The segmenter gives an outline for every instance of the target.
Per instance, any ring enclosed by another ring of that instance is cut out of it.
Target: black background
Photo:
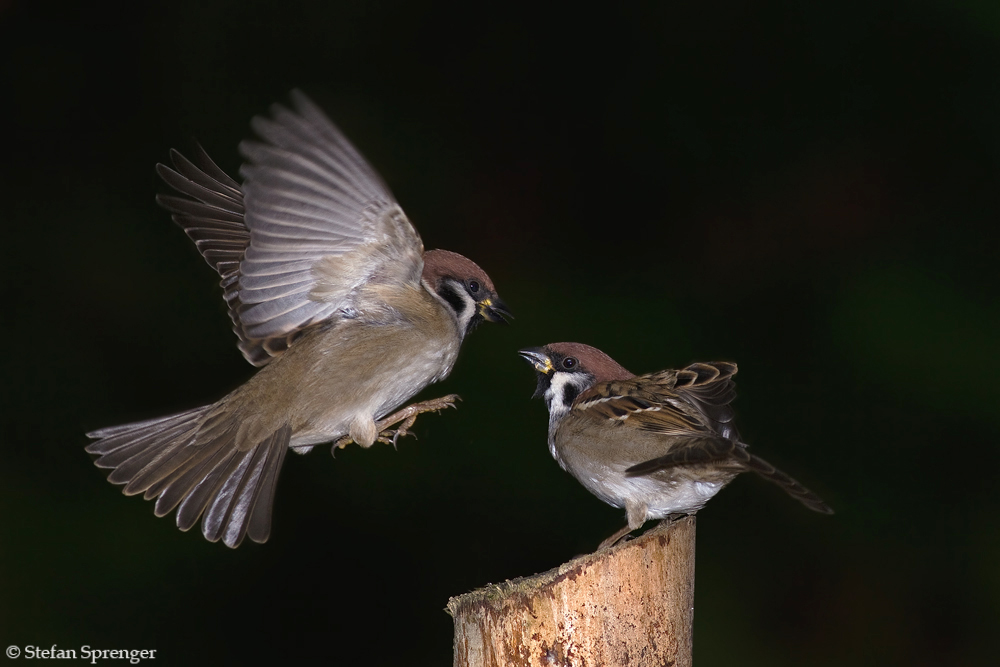
[[[637,373],[714,359],[739,362],[738,425],[754,449],[814,489],[838,510],[833,518],[811,514],[771,485],[743,476],[699,513],[695,648],[698,665],[993,664],[1000,609],[997,471],[1000,314],[996,260],[1000,142],[1000,11],[990,2],[684,3],[542,6],[501,3],[188,1],[119,4],[0,0],[0,206],[4,328],[2,452],[0,459],[0,644],[157,649],[158,665],[326,658],[335,664],[444,665],[451,661],[451,619],[442,611],[449,597],[489,583],[546,570],[592,548],[621,525],[623,513],[598,502],[552,461],[545,445],[546,414],[517,348],[567,339],[594,344]],[[287,457],[270,541],[230,550],[153,516],[151,503],[121,496],[84,453],[84,431],[212,402],[252,374],[235,347],[215,275],[153,199],[160,185],[152,166],[197,139],[234,176],[249,120],[300,86],[320,103],[384,176],[429,246],[461,251],[487,270],[518,319],[509,327],[484,326],[469,338],[452,377],[420,395],[462,394],[460,409],[419,419],[417,435],[398,446]]]

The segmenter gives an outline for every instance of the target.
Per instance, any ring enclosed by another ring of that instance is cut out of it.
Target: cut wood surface
[[[447,607],[455,622],[454,667],[571,667],[656,666],[689,667],[692,663],[692,639],[695,549],[695,517],[687,517],[673,523],[660,525],[635,539],[596,553],[578,557],[548,572],[491,585],[451,599]]]

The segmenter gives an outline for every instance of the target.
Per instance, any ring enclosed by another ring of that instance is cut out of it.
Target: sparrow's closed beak
[[[529,349],[520,350],[519,354],[532,365],[538,374],[538,383],[532,398],[539,398],[543,396],[548,387],[551,380],[550,376],[554,371],[554,367],[549,356],[543,352],[541,348],[527,348]]]
[[[508,320],[513,318],[506,305],[497,297],[489,297],[477,302],[478,309],[478,313],[486,320],[493,323],[509,323]]]

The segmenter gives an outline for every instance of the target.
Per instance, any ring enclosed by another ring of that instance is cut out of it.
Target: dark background
[[[756,451],[798,477],[837,509],[833,518],[812,514],[761,480],[743,476],[699,513],[695,647],[698,665],[994,664],[1000,613],[998,393],[1000,322],[996,252],[1000,155],[1000,10],[991,2],[688,3],[551,8],[505,3],[187,1],[121,4],[0,0],[0,207],[4,326],[2,452],[0,460],[0,645],[157,649],[157,664],[210,664],[326,657],[337,665],[447,665],[451,659],[451,620],[443,610],[449,597],[486,584],[549,569],[595,546],[622,524],[624,514],[591,497],[549,457],[545,441],[547,415],[517,348],[568,339],[594,344],[637,373],[714,359],[739,361],[739,428]],[[84,454],[84,431],[212,402],[253,373],[236,350],[215,275],[152,198],[161,190],[152,166],[197,139],[234,176],[249,119],[300,86],[322,105],[384,176],[429,246],[462,251],[487,269],[517,317],[512,327],[484,326],[468,340],[452,377],[420,395],[462,394],[460,410],[420,418],[417,435],[398,446],[288,457],[279,488],[272,540],[231,550],[154,517],[152,503],[122,496]]]

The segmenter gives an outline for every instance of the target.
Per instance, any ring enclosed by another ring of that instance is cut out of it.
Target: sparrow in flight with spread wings
[[[261,140],[241,143],[243,185],[231,180],[201,149],[193,163],[172,150],[173,168],[157,164],[158,173],[178,194],[157,197],[218,273],[242,354],[260,371],[218,402],[166,417],[92,431],[87,451],[97,455],[96,466],[110,469],[109,482],[124,485],[124,493],[154,499],[157,517],[177,509],[177,527],[186,531],[201,519],[203,536],[236,548],[245,537],[264,543],[270,534],[275,487],[287,449],[304,452],[321,443],[370,445],[404,436],[420,413],[454,406],[455,394],[397,409],[423,388],[450,375],[464,337],[482,321],[502,322],[509,314],[485,272],[470,259],[445,250],[424,251],[420,237],[380,177],[316,105],[296,90],[291,109],[276,104],[270,118],[256,117],[251,124]]]

